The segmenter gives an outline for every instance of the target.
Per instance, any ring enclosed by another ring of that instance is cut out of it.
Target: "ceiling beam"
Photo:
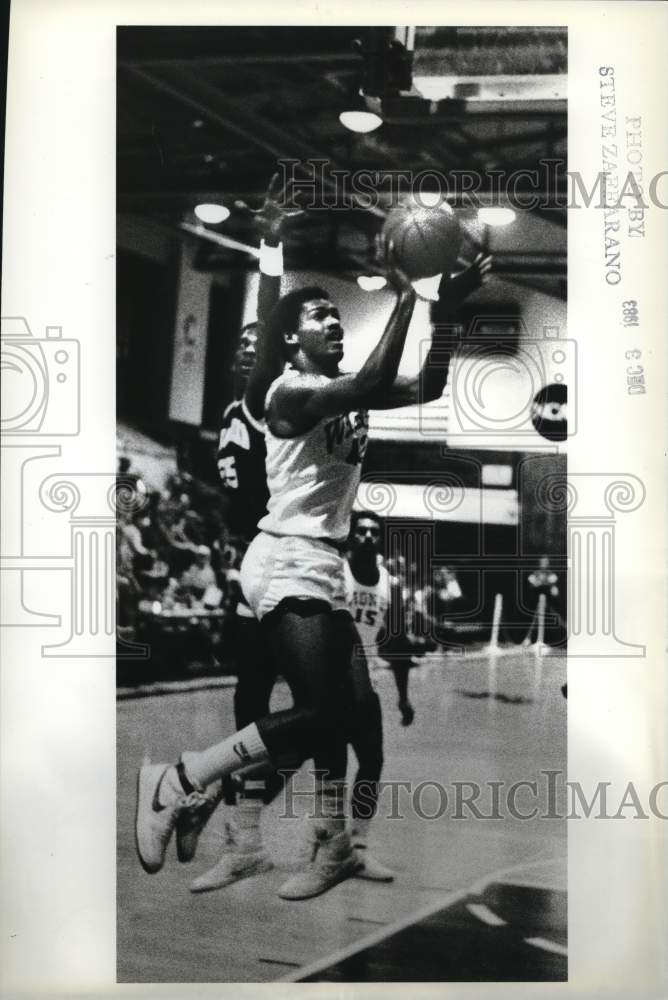
[[[537,208],[528,210],[533,214],[545,221],[558,226],[563,229],[567,228],[567,209],[563,206],[555,206],[551,208]]]
[[[496,122],[505,120],[524,122],[528,120],[566,119],[566,102],[562,100],[543,100],[539,101],[511,100],[486,101],[461,99],[444,100],[438,103],[434,102],[435,110],[428,114],[424,114],[424,101],[416,101],[418,105],[412,113],[409,102],[414,98],[405,98],[405,110],[400,114],[383,114],[384,121],[390,124],[429,125],[433,126],[439,122],[474,123],[480,120],[492,120]]]
[[[498,149],[512,148],[526,144],[542,144],[549,145],[566,138],[567,132],[565,124],[563,130],[555,130],[549,124],[547,128],[535,129],[524,132],[515,132],[511,134],[501,134],[490,137],[478,139],[469,135],[469,140],[475,150]]]
[[[292,135],[286,135],[285,129],[275,125],[253,111],[241,100],[228,98],[216,88],[196,77],[191,72],[180,68],[171,67],[165,69],[160,75],[137,68],[132,68],[133,75],[235,133],[276,159],[323,159],[328,161],[330,169],[341,169],[326,153],[316,150],[309,144]],[[379,208],[358,203],[357,207],[370,214],[384,219],[385,213]],[[325,174],[324,185],[331,191],[339,192],[335,181],[329,181]]]
[[[295,65],[340,63],[350,65],[361,64],[360,56],[353,51],[341,51],[310,53],[302,51],[298,53],[287,53],[283,52],[256,54],[238,54],[232,53],[216,56],[204,56],[200,55],[171,57],[122,57],[117,65],[128,68],[163,69],[167,67],[176,67],[181,69],[211,67],[296,64]]]

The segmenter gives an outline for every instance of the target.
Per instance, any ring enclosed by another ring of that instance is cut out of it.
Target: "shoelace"
[[[224,832],[213,830],[210,831],[211,836],[220,839],[226,847],[236,846],[236,839],[231,825],[226,820],[224,827]]]
[[[211,799],[201,792],[194,790],[194,791],[182,797],[178,804],[180,813],[186,813],[188,819],[192,822],[198,820],[198,815],[201,811],[213,807],[214,804]]]
[[[317,832],[313,842],[312,851],[310,862],[311,864],[315,863],[319,848],[331,840],[331,838],[325,833],[321,832]]]

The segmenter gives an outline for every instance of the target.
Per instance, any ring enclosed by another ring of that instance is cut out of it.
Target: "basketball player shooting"
[[[136,822],[136,845],[143,868],[151,874],[162,869],[168,844],[182,812],[210,814],[211,786],[238,769],[270,760],[278,768],[286,760],[313,758],[319,778],[314,823],[316,845],[310,865],[287,881],[278,893],[285,899],[302,899],[317,895],[360,870],[345,826],[344,783],[346,769],[345,674],[355,640],[354,626],[346,608],[343,549],[364,454],[370,407],[385,409],[438,398],[444,387],[443,366],[429,365],[429,355],[421,374],[411,379],[396,376],[416,295],[407,274],[398,266],[391,241],[386,245],[387,277],[398,298],[383,335],[359,372],[345,375],[338,368],[343,355],[343,330],[338,311],[324,290],[311,286],[282,297],[271,316],[271,335],[282,341],[290,367],[273,383],[265,399],[268,511],[243,561],[241,584],[252,611],[262,621],[266,638],[293,693],[295,708],[263,717],[204,751],[186,751],[175,765],[145,763],[139,771]],[[436,336],[432,348],[442,353],[444,346]]]

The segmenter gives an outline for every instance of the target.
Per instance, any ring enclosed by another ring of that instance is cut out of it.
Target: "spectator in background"
[[[139,473],[133,471],[131,467],[131,459],[127,456],[120,456],[118,460],[117,481],[118,485],[130,485],[138,495],[143,496],[147,495],[147,489]]]
[[[441,611],[445,613],[452,610],[453,604],[462,598],[462,591],[454,571],[448,567],[442,566],[440,567],[435,567],[433,576],[434,580],[434,591],[437,602],[437,608]]]
[[[195,552],[195,562],[181,574],[179,584],[184,593],[189,596],[195,601],[199,602],[203,600],[206,592],[209,588],[215,588],[217,584],[215,573],[211,564],[211,549],[205,545],[199,545]]]
[[[557,617],[558,628],[565,630],[565,624],[558,605],[560,598],[559,578],[556,572],[550,568],[550,561],[548,555],[540,556],[538,568],[527,577],[528,597],[527,604],[534,609],[528,632],[522,644],[524,646],[529,646],[538,639],[540,597],[545,596],[545,612]]]
[[[447,646],[447,631],[453,627],[450,617],[464,596],[454,571],[447,566],[434,566],[431,575],[422,586],[417,588],[413,596],[413,625],[417,642],[421,644],[423,653],[434,651],[439,643]]]
[[[197,514],[190,510],[190,499],[186,494],[179,498],[178,504],[175,509],[173,504],[169,504],[170,508],[164,528],[164,539],[168,554],[168,560],[172,575],[179,577],[195,560],[197,547],[203,543],[200,527],[200,520]]]
[[[439,641],[443,642],[445,638],[444,633],[452,629],[454,624],[450,617],[462,600],[463,594],[455,573],[450,567],[436,566],[433,572],[433,589],[431,597],[434,628],[439,632]]]
[[[116,533],[116,584],[118,625],[122,627],[134,626],[136,618],[137,605],[141,594],[139,585],[134,572],[134,549],[128,537],[123,530],[124,525],[120,519]]]
[[[162,500],[160,493],[153,491],[148,495],[148,502],[138,525],[140,529],[142,541],[145,547],[155,553],[157,561],[160,565],[162,575],[168,574],[169,548],[166,543],[161,506]],[[152,568],[156,570],[156,563]]]
[[[140,526],[144,518],[143,512],[137,510],[127,518],[119,518],[118,529],[120,536],[120,559],[123,566],[132,565],[134,572],[149,570],[153,564],[156,553],[145,546]]]
[[[558,599],[559,595],[558,578],[557,574],[550,569],[550,562],[548,556],[541,556],[539,562],[539,567],[530,574],[528,578],[528,583],[536,599],[536,604],[541,594],[545,594],[546,598]]]

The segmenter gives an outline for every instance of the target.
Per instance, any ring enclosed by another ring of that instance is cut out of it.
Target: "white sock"
[[[237,844],[242,851],[253,851],[261,849],[262,845],[261,836],[261,816],[264,805],[265,782],[262,780],[258,781],[246,780],[244,784],[243,791],[239,793],[236,807],[234,811],[234,820],[237,837]]]
[[[269,758],[268,751],[254,722],[219,743],[200,752],[186,751],[181,755],[187,777],[195,785],[205,786],[215,779],[224,777],[243,767],[253,764],[266,762]]]
[[[353,846],[362,847],[366,847],[368,840],[371,819],[363,819],[357,818],[353,820],[351,827],[351,839]]]

